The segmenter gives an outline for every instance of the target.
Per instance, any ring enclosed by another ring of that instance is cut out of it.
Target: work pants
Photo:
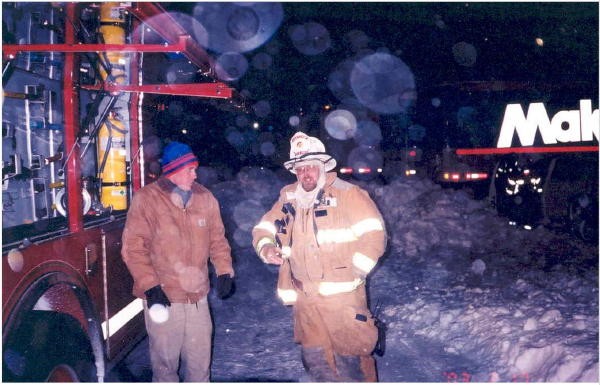
[[[182,376],[185,382],[208,382],[210,378],[210,371],[212,332],[213,327],[207,299],[206,297],[193,304],[175,303],[168,307],[169,317],[165,323],[155,323],[149,315],[146,301],[144,301],[144,309],[145,323],[149,338],[149,345],[153,376],[153,382],[180,382],[179,374],[180,360]]]

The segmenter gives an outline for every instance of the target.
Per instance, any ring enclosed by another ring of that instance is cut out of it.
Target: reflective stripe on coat
[[[253,229],[253,245],[258,253],[265,244],[274,244],[279,243],[281,247],[289,247],[289,256],[290,272],[296,280],[302,282],[305,290],[310,290],[315,294],[332,295],[355,290],[364,280],[366,276],[375,266],[379,258],[384,252],[387,240],[383,218],[366,191],[337,177],[335,173],[327,173],[327,180],[319,204],[309,209],[296,208],[294,193],[297,183],[286,186],[282,189],[278,200]],[[289,290],[298,289],[284,283],[287,279],[284,277],[279,281],[278,290],[287,296],[284,302],[288,303],[292,296]],[[295,216],[285,212],[284,207],[288,203],[294,207]]]

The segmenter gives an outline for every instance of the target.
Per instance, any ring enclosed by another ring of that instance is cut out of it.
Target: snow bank
[[[498,381],[598,382],[598,293],[597,246],[584,245],[565,234],[557,234],[541,227],[531,232],[510,226],[484,201],[475,201],[464,192],[441,188],[428,180],[398,179],[385,186],[371,187],[364,185],[377,202],[387,222],[391,245],[387,258],[372,280],[372,286],[389,291],[386,285],[395,284],[401,303],[387,302],[385,317],[398,335],[414,333],[443,343],[447,351],[475,359],[482,363],[479,373],[470,373],[472,381]],[[555,254],[556,244],[570,254],[566,259]],[[379,279],[395,272],[398,280]],[[396,274],[406,269],[410,274]]]

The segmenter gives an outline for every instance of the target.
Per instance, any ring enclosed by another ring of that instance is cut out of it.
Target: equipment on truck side
[[[141,300],[132,295],[132,280],[120,254],[122,232],[131,195],[148,181],[143,139],[146,132],[144,94],[150,93],[224,99],[234,98],[233,90],[212,77],[210,57],[162,7],[154,3],[103,2],[97,3],[13,2],[2,4],[3,22],[2,210],[3,252],[2,335],[3,339],[2,380],[7,382],[70,381],[103,381],[107,373],[145,334]],[[208,82],[184,84],[139,84],[140,80],[153,81],[152,77],[142,76],[145,64],[167,57],[171,53],[183,54],[193,66],[200,68]],[[159,44],[145,44],[143,34],[152,34]]]

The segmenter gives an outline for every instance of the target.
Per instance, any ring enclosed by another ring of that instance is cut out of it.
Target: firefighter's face
[[[198,167],[195,165],[188,165],[183,168],[177,172],[167,177],[181,189],[185,191],[190,190],[193,183],[197,177],[196,171]]]
[[[308,192],[313,190],[317,187],[317,183],[320,175],[320,167],[316,164],[301,164],[295,168],[296,175],[299,182],[302,186],[304,190]]]

